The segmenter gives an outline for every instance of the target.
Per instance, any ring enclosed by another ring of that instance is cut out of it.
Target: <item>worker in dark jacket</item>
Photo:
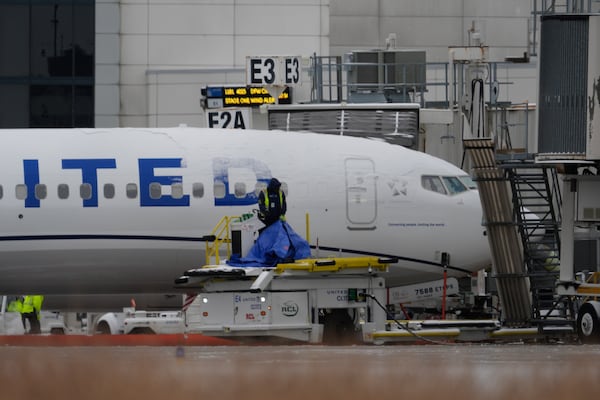
[[[259,204],[259,218],[267,227],[279,220],[285,221],[285,215],[287,207],[285,195],[281,188],[281,183],[276,178],[272,178],[269,183],[266,189],[260,192],[258,204]]]

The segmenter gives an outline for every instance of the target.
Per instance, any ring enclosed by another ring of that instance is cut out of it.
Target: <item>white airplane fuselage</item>
[[[424,188],[424,177],[459,177],[467,174],[445,161],[398,146],[367,139],[306,133],[220,130],[185,128],[121,128],[111,129],[0,130],[1,199],[0,208],[0,294],[36,293],[59,294],[174,293],[173,280],[186,270],[205,264],[205,244],[199,239],[210,234],[216,223],[225,215],[239,215],[256,209],[257,186],[276,176],[283,184],[288,203],[287,222],[304,237],[308,214],[310,247],[319,246],[319,256],[372,254],[400,257],[399,263],[391,266],[389,284],[418,282],[442,277],[441,252],[450,253],[450,275],[464,275],[490,265],[489,246],[485,237],[478,191],[445,189],[446,194]]]

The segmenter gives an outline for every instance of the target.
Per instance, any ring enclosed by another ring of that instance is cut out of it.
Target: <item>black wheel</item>
[[[600,324],[596,310],[592,304],[586,303],[579,310],[577,320],[577,333],[582,343],[600,343]]]
[[[110,328],[108,324],[104,321],[102,321],[97,325],[96,332],[98,334],[104,334],[108,335],[111,334]]]
[[[332,345],[350,345],[358,343],[357,337],[357,333],[354,328],[353,320],[345,309],[332,309],[334,310],[329,310],[318,320],[324,325],[323,338],[323,344]]]
[[[154,334],[156,333],[150,328],[148,327],[136,327],[128,334]]]

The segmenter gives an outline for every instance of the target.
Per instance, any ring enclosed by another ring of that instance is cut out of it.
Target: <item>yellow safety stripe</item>
[[[309,272],[335,272],[344,269],[352,269],[369,268],[381,271],[387,271],[389,263],[380,262],[379,257],[339,257],[341,258],[317,259],[305,259],[297,260],[293,263],[282,263],[277,265],[275,269],[277,273],[281,273],[285,271],[294,270],[299,270]]]
[[[583,284],[577,288],[577,293],[579,294],[596,295],[600,295],[600,285],[595,284],[591,284],[587,285]]]

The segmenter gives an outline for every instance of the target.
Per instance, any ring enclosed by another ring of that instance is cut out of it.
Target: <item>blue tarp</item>
[[[311,256],[309,243],[295,232],[290,225],[283,221],[277,221],[262,231],[255,243],[246,256],[233,255],[227,263],[229,265],[239,267],[275,267],[278,263],[289,262],[299,259],[308,258]]]

